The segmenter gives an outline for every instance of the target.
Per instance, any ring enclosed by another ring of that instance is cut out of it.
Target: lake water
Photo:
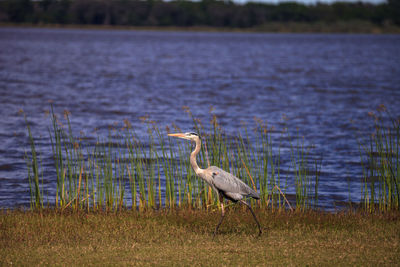
[[[162,128],[175,122],[182,129],[192,130],[192,120],[182,110],[182,106],[189,106],[195,116],[207,123],[210,119],[209,111],[211,106],[227,134],[235,134],[245,120],[251,127],[254,117],[261,118],[277,129],[281,129],[283,115],[291,132],[304,136],[306,144],[316,145],[312,153],[323,157],[319,191],[324,208],[333,209],[336,201],[359,200],[361,169],[354,126],[365,136],[372,131],[372,119],[366,114],[383,104],[395,115],[400,115],[400,35],[304,34],[265,34],[91,30],[0,28],[0,207],[27,206],[29,201],[26,164],[23,158],[24,151],[29,149],[23,117],[17,112],[23,108],[31,123],[34,135],[42,149],[49,151],[47,127],[51,125],[44,112],[50,108],[49,101],[53,102],[57,114],[66,109],[71,112],[73,127],[89,135],[97,128],[105,131],[109,125],[128,119],[137,133],[146,136],[146,130],[139,117],[148,116]],[[54,177],[44,177],[51,196],[55,189]]]

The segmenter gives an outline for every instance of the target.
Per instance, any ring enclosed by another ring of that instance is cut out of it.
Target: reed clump
[[[62,210],[66,209],[94,211],[101,210],[119,210],[129,208],[141,210],[166,208],[217,209],[218,201],[210,187],[197,177],[191,167],[189,160],[191,144],[184,142],[177,142],[166,135],[171,131],[182,131],[175,125],[162,130],[155,123],[147,118],[141,118],[142,122],[147,125],[147,140],[140,139],[128,121],[124,120],[124,126],[118,130],[114,127],[110,129],[107,137],[97,136],[96,141],[74,135],[69,112],[65,111],[63,116],[57,116],[51,106],[49,135],[54,172],[55,195],[47,199],[47,203]],[[315,207],[318,203],[318,160],[310,161],[309,156],[312,148],[306,147],[299,137],[291,138],[287,131],[278,132],[261,120],[256,118],[250,135],[246,125],[235,134],[226,134],[219,124],[216,116],[211,114],[211,124],[207,127],[194,117],[188,107],[183,108],[193,122],[193,126],[202,138],[203,145],[197,160],[203,168],[213,165],[218,166],[234,174],[260,193],[261,200],[250,200],[253,206],[279,209],[294,208],[304,210]],[[28,177],[32,190],[31,196],[32,209],[43,207],[43,195],[38,174],[37,153],[28,123],[27,126],[31,148],[31,154],[27,156]],[[281,139],[289,140],[289,145],[283,148]],[[283,149],[286,155],[281,155]],[[292,144],[293,139],[297,144]]]
[[[400,163],[399,159],[400,137],[400,118],[393,117],[383,104],[377,108],[376,113],[370,112],[369,115],[374,119],[374,130],[367,141],[360,143],[360,153],[363,170],[362,203],[365,209],[371,212],[378,211],[382,212],[400,209]]]

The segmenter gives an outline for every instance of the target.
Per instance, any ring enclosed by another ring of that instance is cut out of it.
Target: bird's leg
[[[225,214],[223,201],[223,197],[221,195],[219,196],[221,207],[221,211],[222,211],[220,220],[218,224],[215,229],[214,234],[214,238],[215,236],[216,235],[220,225],[221,225],[222,222],[224,218]]]
[[[248,203],[242,200],[240,200],[240,202],[247,206],[252,214],[256,222],[259,229],[259,235],[258,235],[259,237],[262,233],[261,227],[260,224],[257,219],[256,216],[251,207]]]

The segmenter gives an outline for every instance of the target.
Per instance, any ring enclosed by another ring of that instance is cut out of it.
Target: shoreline
[[[93,30],[115,30],[138,31],[151,31],[174,32],[194,32],[217,33],[274,33],[315,34],[400,34],[400,27],[392,25],[381,27],[368,22],[353,22],[340,22],[331,24],[321,23],[270,23],[260,26],[252,28],[237,28],[219,27],[197,26],[184,27],[172,26],[145,26],[111,25],[79,24],[43,24],[21,23],[0,23],[0,28],[34,28],[57,29],[70,29]]]

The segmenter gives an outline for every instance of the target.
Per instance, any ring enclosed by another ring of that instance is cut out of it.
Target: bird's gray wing
[[[259,198],[259,194],[238,178],[231,174],[215,166],[210,166],[207,170],[211,172],[213,178],[212,181],[214,186],[219,190],[225,193],[225,194],[235,196],[233,195],[239,194],[242,196],[249,196],[255,198]],[[242,199],[237,196],[235,199]]]

